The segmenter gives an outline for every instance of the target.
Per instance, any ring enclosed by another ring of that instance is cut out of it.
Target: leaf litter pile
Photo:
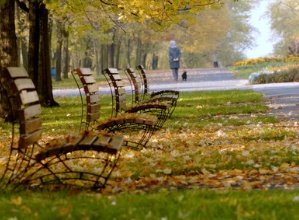
[[[296,121],[285,121],[270,123],[258,119],[263,113],[258,112],[246,114],[221,113],[217,112],[213,115],[195,116],[189,112],[201,111],[205,106],[194,103],[187,106],[190,111],[182,116],[178,107],[172,118],[164,128],[154,134],[147,147],[139,151],[123,148],[121,157],[103,193],[138,192],[153,192],[162,188],[171,189],[237,189],[242,190],[265,189],[291,189],[299,187],[299,149],[298,126]],[[5,164],[5,154],[8,150],[3,148],[10,138],[1,136],[2,156],[0,160],[1,165]],[[45,142],[59,135],[44,135]],[[233,120],[246,121],[243,123],[229,123]],[[229,102],[224,105],[231,105],[233,109],[239,110]],[[222,119],[218,121],[207,122],[216,118]],[[183,107],[184,102],[180,102]]]
[[[297,132],[298,127],[282,128],[277,125],[257,126],[225,127],[219,126],[201,129],[188,129],[188,126],[178,132],[171,129],[159,132],[150,143],[151,148],[144,149],[140,152],[128,150],[123,151],[122,157],[114,174],[115,181],[110,181],[110,185],[106,188],[106,192],[136,191],[141,190],[150,191],[164,187],[171,189],[184,188],[241,189],[245,190],[258,189],[272,189],[277,188],[290,189],[298,186],[299,180],[299,165],[298,167],[299,142]],[[250,140],[250,137],[258,137],[261,133],[268,132],[273,129],[286,130],[290,136],[286,136],[281,140],[273,140],[258,138],[254,138]]]

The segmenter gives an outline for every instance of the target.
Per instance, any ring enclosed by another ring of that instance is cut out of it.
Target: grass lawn
[[[299,147],[297,126],[293,125],[288,126],[280,122],[275,118],[266,115],[267,109],[262,102],[262,95],[256,92],[250,91],[233,90],[231,91],[205,92],[191,92],[181,93],[178,105],[171,119],[165,123],[163,129],[154,135],[147,148],[140,151],[134,151],[130,149],[123,149],[122,156],[108,186],[100,193],[93,192],[67,191],[49,191],[45,190],[2,193],[0,201],[1,206],[0,213],[2,219],[156,219],[162,220],[179,219],[299,219],[299,191],[296,187],[298,183],[299,163]],[[44,140],[78,131],[81,111],[80,101],[78,97],[56,98],[61,107],[43,109]],[[0,121],[0,127],[2,134],[0,147],[3,155],[8,146],[11,125]],[[103,96],[101,101],[102,105],[103,120],[110,117],[110,100],[109,96]],[[5,161],[1,160],[0,165],[4,165]]]

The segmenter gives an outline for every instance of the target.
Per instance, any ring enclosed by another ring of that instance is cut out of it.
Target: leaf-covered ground
[[[298,187],[299,180],[298,176],[299,172],[299,144],[297,131],[298,127],[293,125],[288,127],[277,125],[256,125],[233,127],[216,126],[199,129],[188,129],[188,125],[179,131],[170,129],[162,131],[155,135],[150,144],[151,148],[145,149],[139,152],[124,149],[122,157],[114,174],[115,180],[110,182],[111,185],[107,187],[106,192],[138,191],[139,190],[151,191],[160,187],[173,188],[201,188],[224,189],[234,188],[243,190],[260,189],[272,189],[276,188],[287,189]],[[269,134],[277,131],[275,136]]]
[[[149,143],[147,148],[137,151],[126,148],[122,149],[122,155],[108,185],[102,193],[139,192],[150,192],[165,188],[170,189],[193,188],[250,190],[257,189],[290,189],[298,187],[299,179],[299,151],[298,126],[296,121],[284,121],[278,122],[270,117],[265,117],[266,109],[260,103],[262,95],[245,91],[228,91],[217,93],[205,93],[199,92],[182,94],[177,107],[172,117],[159,132],[155,133]],[[44,134],[43,141],[62,136],[57,134],[76,131],[77,127],[73,121],[79,121],[74,116],[80,107],[76,108],[77,99],[64,99],[60,102],[65,101],[64,108],[54,109],[44,109],[44,125],[47,129]],[[5,165],[7,149],[11,134],[9,128],[2,126],[1,131],[1,155],[0,164]],[[68,117],[68,122],[60,119]]]

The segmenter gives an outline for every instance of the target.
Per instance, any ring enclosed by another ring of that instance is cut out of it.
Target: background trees
[[[271,16],[271,27],[275,34],[274,37],[276,37],[277,42],[274,47],[274,53],[277,55],[286,55],[290,53],[295,55],[299,55],[298,46],[298,41],[299,33],[298,29],[299,15],[299,0],[275,0],[271,5],[269,9],[269,13]]]
[[[1,52],[2,60],[9,60],[1,66],[14,65],[22,65],[27,68],[36,86],[42,102],[43,106],[52,106],[57,105],[52,94],[51,68],[55,68],[56,72],[55,80],[67,79],[70,69],[80,66],[94,68],[99,75],[103,68],[114,66],[121,69],[142,64],[149,69],[168,69],[167,50],[169,40],[175,39],[182,49],[184,58],[183,62],[185,68],[192,68],[208,66],[212,65],[212,54],[219,53],[219,60],[225,65],[234,61],[237,56],[242,55],[240,48],[250,44],[250,39],[245,37],[251,32],[250,28],[244,28],[240,32],[242,25],[246,26],[246,17],[245,10],[249,10],[251,3],[237,2],[233,0],[195,0],[191,1],[179,0],[174,1],[154,0],[115,0],[107,1],[101,0],[97,1],[89,0],[20,0],[10,1],[0,1],[5,3],[1,10],[1,17],[8,8],[8,16],[18,24],[16,29],[6,21],[1,26],[1,32],[9,31],[9,49],[17,48],[17,53],[12,50],[7,53]],[[5,51],[5,44],[0,44],[1,51]],[[1,40],[5,42],[5,34],[1,36]],[[238,38],[232,33],[239,33]],[[18,47],[11,46],[18,42]]]

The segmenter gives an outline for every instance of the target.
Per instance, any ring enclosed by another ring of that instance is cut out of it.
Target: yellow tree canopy
[[[115,22],[127,22],[132,21],[142,23],[147,23],[148,26],[154,29],[162,30],[169,27],[174,24],[182,22],[194,22],[194,15],[198,14],[201,10],[208,8],[218,8],[224,4],[225,0],[96,0],[98,1],[90,0],[49,0],[47,1],[48,8],[56,10],[56,14],[62,16],[68,13],[73,14],[75,19],[80,19],[84,16],[88,16],[95,13],[97,18],[104,17]]]

